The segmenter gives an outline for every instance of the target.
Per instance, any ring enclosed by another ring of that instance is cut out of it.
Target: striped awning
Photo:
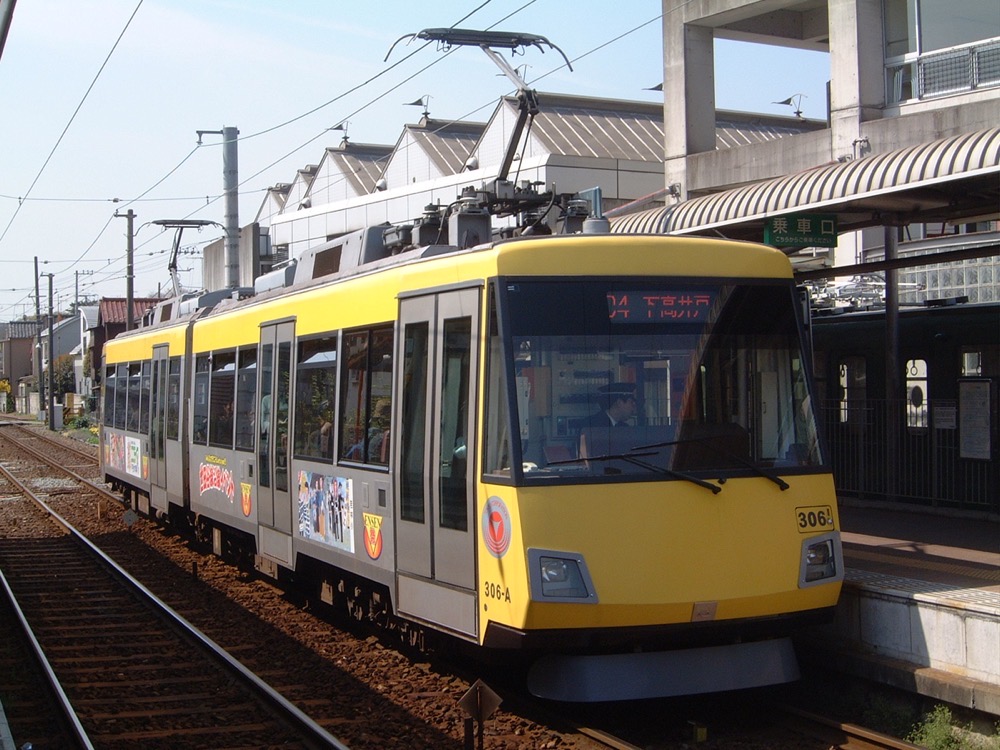
[[[838,214],[838,230],[844,232],[880,224],[904,221],[940,221],[996,212],[1000,203],[1000,128],[992,128],[841,163],[826,165],[792,175],[774,179],[612,219],[611,231],[617,233],[691,234],[704,233],[721,234],[732,238],[761,240],[765,219],[783,214],[816,211]]]

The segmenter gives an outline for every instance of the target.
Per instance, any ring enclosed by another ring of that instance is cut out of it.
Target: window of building
[[[996,9],[996,0],[954,0],[944,3],[939,0],[884,0],[884,40],[886,71],[886,99],[889,104],[1000,84],[1000,15]]]

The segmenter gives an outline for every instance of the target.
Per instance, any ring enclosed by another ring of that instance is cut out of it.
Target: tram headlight
[[[528,549],[529,573],[533,601],[553,599],[596,602],[597,600],[583,556],[572,553],[563,553],[544,550]]]
[[[835,532],[818,537],[813,537],[803,542],[800,566],[799,586],[803,587],[843,579],[841,548],[839,533]]]

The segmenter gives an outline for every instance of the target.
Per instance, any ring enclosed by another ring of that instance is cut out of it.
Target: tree
[[[62,393],[63,394],[76,391],[75,375],[74,368],[74,357],[71,355],[63,355],[56,358],[53,371],[53,390],[58,399]]]

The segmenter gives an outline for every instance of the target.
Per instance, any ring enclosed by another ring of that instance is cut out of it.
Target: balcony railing
[[[904,61],[894,60],[886,64],[887,104],[894,104],[915,99],[925,99],[1000,85],[1000,39],[991,40],[921,55],[909,56]]]

